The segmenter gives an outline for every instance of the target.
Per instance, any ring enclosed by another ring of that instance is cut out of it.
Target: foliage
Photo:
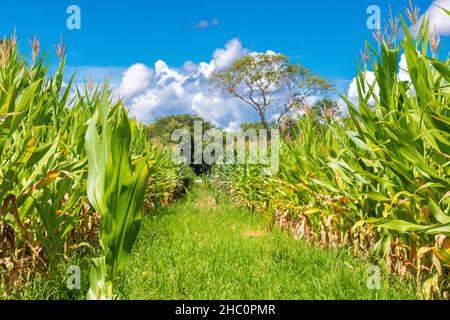
[[[149,164],[150,178],[145,200],[145,207],[149,210],[157,207],[166,205],[174,201],[176,198],[185,193],[186,189],[189,189],[193,182],[194,178],[194,173],[190,167],[182,164],[177,165],[173,163],[171,150],[158,148],[159,147],[152,146],[150,148],[151,152]]]
[[[249,54],[235,61],[230,67],[217,71],[213,74],[211,79],[222,91],[235,97],[253,108],[257,113],[260,118],[261,125],[266,129],[270,127],[267,119],[269,111],[276,111],[280,114],[276,122],[278,125],[284,117],[302,109],[307,103],[309,97],[318,95],[330,91],[335,87],[332,83],[299,64],[292,64],[286,56],[279,54],[267,53],[269,54]]]
[[[96,219],[85,199],[86,179],[84,141],[83,137],[86,131],[86,122],[92,111],[92,105],[77,92],[71,96],[72,79],[64,89],[62,78],[66,59],[62,58],[54,78],[46,78],[48,67],[43,59],[33,59],[31,63],[27,63],[18,52],[16,39],[13,35],[10,40],[2,42],[0,73],[0,174],[0,267],[2,271],[2,283],[7,293],[35,271],[55,267],[65,255],[70,254],[92,236],[92,229],[86,230],[86,225],[96,226]],[[96,91],[92,89],[90,101],[96,101],[97,97]]]
[[[204,132],[205,131],[215,127],[214,126],[199,116],[185,114],[183,115],[172,115],[165,117],[158,118],[155,122],[147,126],[147,133],[150,140],[155,139],[160,143],[164,145],[169,145],[177,143],[177,141],[172,141],[171,136],[174,131],[178,129],[187,129],[193,136],[194,130],[194,122],[201,122],[203,127]]]
[[[254,210],[271,212],[282,226],[293,231],[295,236],[323,246],[351,246],[356,254],[368,257],[405,277],[414,274],[419,281],[421,296],[425,298],[439,297],[449,291],[450,243],[450,143],[450,121],[449,60],[443,61],[430,57],[428,44],[429,24],[425,21],[422,26],[418,38],[414,39],[404,23],[405,38],[398,47],[381,46],[381,52],[371,48],[371,67],[376,77],[376,83],[366,82],[367,67],[361,68],[358,78],[359,101],[357,106],[346,99],[350,115],[348,119],[339,120],[329,117],[319,122],[312,111],[298,120],[296,134],[284,141],[280,161],[280,171],[276,177],[261,176],[257,165],[216,167],[216,180],[240,202]],[[411,82],[398,80],[398,65],[401,51],[405,54]],[[378,93],[374,89],[377,83],[380,89]]]
[[[186,114],[184,115],[171,115],[157,119],[154,123],[147,126],[148,137],[155,143],[159,143],[165,146],[172,146],[178,144],[180,141],[172,141],[172,134],[177,130],[186,130],[190,133],[191,151],[191,160],[192,164],[190,166],[196,175],[201,175],[209,173],[211,167],[205,163],[199,164],[194,164],[194,137],[195,125],[197,122],[201,129],[202,138],[205,132],[210,129],[214,128],[216,127],[199,116]],[[169,154],[161,155],[166,163],[171,161]],[[170,171],[166,173],[170,176]],[[202,142],[205,144],[208,142],[204,141]],[[183,175],[186,173],[180,173]]]
[[[141,173],[139,184],[149,192],[167,193],[169,197],[180,192],[169,185],[159,184],[157,190],[154,185],[165,169],[154,164],[159,161],[160,154],[165,152],[162,147],[154,147],[148,142],[143,125],[128,118],[120,103],[113,107],[108,120],[115,134],[112,138],[108,167],[95,178],[99,183],[105,174],[108,178],[107,184],[91,183],[90,202],[87,196],[88,171],[93,178],[94,171],[88,170],[88,161],[86,147],[91,150],[91,160],[103,151],[89,139],[85,142],[88,121],[101,106],[109,105],[109,93],[90,85],[75,87],[72,79],[63,85],[65,58],[61,53],[62,43],[58,48],[59,65],[53,77],[48,76],[48,66],[45,57],[39,56],[39,42],[36,38],[32,43],[32,60],[27,62],[17,48],[17,41],[15,35],[0,43],[0,277],[0,290],[6,297],[26,295],[27,285],[35,278],[45,279],[58,275],[74,254],[81,251],[88,257],[97,253],[99,241],[99,215],[102,214],[102,245],[110,249],[106,261],[114,270],[115,275],[121,268],[132,243],[132,236],[128,237],[128,221],[110,220],[119,211],[126,218],[125,212],[132,212],[134,219],[142,213],[142,197],[151,198],[155,195],[139,191],[124,191],[132,185],[131,167],[136,173],[145,169],[138,162],[151,162],[149,181]],[[172,176],[172,181],[178,185],[190,183],[189,174]],[[179,172],[191,172],[186,166],[165,165]],[[122,235],[126,236],[128,245],[119,241],[115,242]],[[114,208],[114,212],[104,212],[106,208]],[[112,179],[115,172],[120,180]],[[129,203],[131,209],[123,209]],[[113,202],[114,195],[119,202]]]
[[[88,297],[94,299],[113,298],[113,285],[120,271],[124,269],[138,234],[143,213],[145,192],[148,181],[148,166],[144,159],[137,160],[132,170],[131,157],[131,143],[132,137],[129,119],[121,104],[112,109],[112,121],[107,120],[110,112],[107,92],[103,91],[99,106],[90,120],[86,136],[86,146],[89,169],[87,191],[89,199],[100,216],[100,244],[104,252],[104,256],[94,259],[91,275],[91,286]],[[97,132],[97,122],[100,122],[101,134]]]
[[[339,109],[337,101],[334,100],[329,98],[323,98],[318,101],[312,106],[311,111],[317,115],[319,115],[322,119],[331,118],[335,118],[339,113]]]

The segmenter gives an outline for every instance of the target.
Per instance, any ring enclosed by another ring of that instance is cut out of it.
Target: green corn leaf
[[[427,227],[401,220],[393,220],[391,221],[385,222],[378,225],[378,227],[379,227],[394,231],[397,231],[401,233],[405,233],[418,232],[423,231],[427,229]]]
[[[435,6],[441,9],[445,12],[450,16],[450,10],[447,10],[447,9],[437,5]]]
[[[368,193],[363,193],[362,195],[369,198],[369,199],[380,202],[384,202],[391,201],[391,199],[390,199],[384,195],[378,192],[366,192]]]
[[[110,120],[108,96],[105,89],[99,106],[89,123],[88,129],[86,133],[86,148],[89,168],[88,179],[88,196],[90,201],[101,216],[100,235],[101,244],[105,254],[106,282],[115,280],[118,274],[125,267],[138,234],[143,213],[143,207],[146,188],[148,180],[148,167],[145,160],[139,160],[133,172],[131,164],[131,131],[128,117],[123,107],[113,109]]]
[[[428,203],[431,212],[433,216],[436,221],[442,224],[450,224],[450,216],[445,214],[440,208],[433,200],[434,199],[429,198]]]
[[[446,81],[450,81],[450,69],[448,65],[437,59],[433,59],[429,58],[430,63],[431,63],[436,70],[443,76]]]

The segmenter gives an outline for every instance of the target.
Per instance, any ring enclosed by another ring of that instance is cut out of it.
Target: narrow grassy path
[[[277,230],[269,233],[265,231],[263,218],[244,209],[233,205],[226,196],[222,195],[217,208],[212,193],[197,186],[190,201],[186,200],[158,210],[144,219],[139,239],[121,286],[122,298],[141,299],[415,299],[415,290],[412,284],[402,284],[394,277],[383,276],[383,290],[368,290],[365,279],[367,267],[363,262],[355,259],[345,250],[322,250],[292,239],[288,233]]]

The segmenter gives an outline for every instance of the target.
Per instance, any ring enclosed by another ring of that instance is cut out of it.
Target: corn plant
[[[108,299],[113,297],[113,284],[119,274],[125,267],[138,234],[143,213],[144,198],[148,180],[148,167],[145,159],[138,159],[133,169],[132,163],[131,146],[132,137],[130,123],[126,112],[121,105],[115,105],[110,114],[108,96],[105,90],[98,107],[89,123],[88,130],[86,134],[86,148],[89,168],[87,189],[89,200],[101,217],[100,228],[100,242],[104,256],[94,259],[91,274],[91,287],[88,294],[89,299]],[[98,123],[101,133],[98,132]]]
[[[403,21],[405,38],[399,43],[380,43],[380,52],[367,43],[370,52],[370,67],[376,76],[376,83],[366,82],[367,65],[359,66],[358,84],[359,100],[357,106],[343,96],[349,108],[349,117],[341,120],[325,119],[325,123],[318,120],[310,110],[305,110],[305,115],[299,118],[291,138],[284,141],[280,159],[280,173],[274,177],[261,177],[257,165],[215,167],[214,174],[216,183],[233,194],[233,198],[257,212],[271,211],[281,226],[291,230],[296,238],[305,239],[323,246],[347,245],[352,247],[355,254],[367,257],[404,277],[415,276],[420,287],[421,295],[426,298],[437,297],[449,290],[450,243],[450,120],[449,59],[438,60],[435,46],[430,51],[429,22],[425,19],[417,36],[413,36]],[[405,55],[411,82],[398,79],[400,56]]]
[[[149,160],[149,180],[145,202],[145,206],[148,210],[162,205],[166,205],[174,200],[185,192],[185,190],[190,188],[194,179],[194,174],[188,165],[180,164],[175,164],[172,160],[172,151],[168,149],[164,149],[156,146],[147,146],[147,152]]]
[[[54,78],[47,76],[48,67],[44,57],[40,57],[36,39],[33,48],[33,58],[30,64],[25,61],[17,49],[17,42],[14,35],[10,39],[2,42],[0,73],[0,154],[0,223],[0,266],[4,271],[1,277],[10,285],[19,282],[23,269],[27,269],[29,274],[34,270],[44,269],[58,263],[67,248],[71,248],[70,234],[79,220],[77,214],[82,206],[85,187],[83,183],[85,160],[84,152],[77,152],[86,128],[85,124],[90,110],[81,102],[74,102],[70,95],[72,79],[64,89],[61,81],[66,60],[62,56]]]
[[[360,72],[359,83],[360,100],[358,108],[349,103],[354,130],[348,133],[358,146],[353,148],[353,156],[359,157],[361,166],[365,163],[376,164],[365,170],[366,184],[369,188],[367,196],[377,202],[377,211],[372,213],[372,218],[367,221],[382,228],[381,238],[378,244],[384,257],[395,254],[408,264],[417,266],[418,278],[424,265],[435,270],[440,280],[435,282],[435,275],[424,283],[425,296],[430,296],[430,291],[439,291],[437,287],[447,289],[448,280],[444,269],[450,267],[450,253],[448,243],[450,232],[450,203],[447,192],[450,188],[449,156],[450,152],[450,121],[449,61],[442,61],[428,56],[429,48],[429,22],[422,24],[417,40],[413,37],[404,22],[405,39],[399,47],[390,49],[384,44],[380,55],[372,50],[376,58],[371,62],[380,90],[378,95],[362,93],[372,91],[373,84],[367,84],[363,79],[365,71]],[[396,76],[398,72],[397,63],[401,49],[405,54],[411,82],[399,81]],[[400,247],[391,248],[383,244],[394,242],[405,244],[407,249]],[[369,96],[375,97],[375,106],[371,108],[369,104]],[[431,252],[428,258],[423,255]]]
[[[92,269],[93,286],[92,296],[112,297],[112,290],[96,291],[97,279],[109,284],[124,267],[136,235],[142,211],[141,200],[144,196],[153,203],[163,204],[179,195],[192,182],[192,173],[187,166],[173,164],[170,160],[170,151],[147,142],[143,125],[135,120],[129,120],[121,105],[115,105],[109,110],[107,93],[99,86],[93,86],[89,83],[79,86],[74,84],[73,74],[64,87],[63,78],[66,60],[62,43],[58,47],[59,64],[53,77],[48,74],[49,67],[44,56],[40,55],[40,47],[37,38],[32,41],[32,59],[28,62],[18,50],[16,37],[14,35],[0,42],[0,278],[1,291],[7,296],[15,290],[24,290],[26,281],[39,273],[51,274],[56,267],[81,247],[89,248],[88,255],[96,251],[100,239],[103,246],[104,257],[93,261],[100,267]],[[144,183],[146,172],[145,162],[150,163],[151,177]],[[89,122],[91,126],[90,137],[101,142],[97,145],[86,137]],[[94,111],[100,124],[92,124]],[[99,227],[99,215],[103,217]],[[100,130],[97,138],[95,128]],[[100,144],[102,153],[97,152]],[[97,238],[100,229],[101,239]],[[102,163],[104,167],[96,167]]]

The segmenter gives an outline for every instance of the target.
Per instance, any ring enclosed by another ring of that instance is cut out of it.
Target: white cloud
[[[141,94],[137,95],[127,102],[127,106],[129,107],[132,114],[142,121],[147,122],[154,120],[155,118],[171,114],[191,113],[187,106],[189,103],[189,98],[181,84],[176,82],[172,82],[166,86],[155,86],[148,88]]]
[[[450,35],[450,16],[440,8],[436,7],[437,5],[450,11],[450,0],[435,0],[430,8],[428,9],[426,14],[428,14],[430,18],[430,25],[433,29],[436,25],[436,30],[438,34],[443,35]]]
[[[215,18],[210,21],[212,22],[210,22],[206,20],[201,20],[191,29],[195,30],[200,29],[204,29],[206,28],[220,25],[220,23],[219,19]]]
[[[118,89],[119,94],[125,98],[133,96],[140,93],[148,87],[152,78],[152,70],[142,64],[135,64],[125,71],[123,75],[122,81]]]
[[[237,130],[242,122],[253,121],[257,120],[256,116],[247,105],[243,105],[240,101],[232,97],[221,95],[211,88],[208,79],[215,70],[229,66],[237,59],[250,52],[244,48],[239,40],[233,39],[226,44],[225,48],[215,50],[211,61],[198,63],[188,61],[180,68],[171,68],[162,60],[158,60],[152,68],[139,64],[133,65],[123,73],[122,82],[117,86],[116,93],[123,98],[132,115],[136,116],[139,120],[148,123],[159,117],[175,114],[196,114],[216,125],[231,131]]]
[[[235,121],[232,121],[230,122],[228,127],[224,129],[224,131],[229,132],[238,132],[240,129],[240,123]]]
[[[233,128],[235,123],[240,125],[244,117],[244,113],[239,102],[235,99],[221,96],[208,94],[207,92],[198,92],[192,96],[192,110],[202,118],[207,119],[215,125],[227,128]],[[249,108],[246,105],[245,108]]]
[[[224,49],[217,49],[213,55],[214,59],[213,60],[215,68],[221,69],[230,65],[238,58],[245,55],[249,53],[248,49],[243,48],[241,42],[237,39],[233,39],[227,43]]]
[[[168,66],[163,60],[158,60],[155,64],[155,71],[157,80],[157,84],[162,85],[164,85],[173,81],[182,82],[186,79],[185,78],[182,74],[177,71],[170,68]]]

